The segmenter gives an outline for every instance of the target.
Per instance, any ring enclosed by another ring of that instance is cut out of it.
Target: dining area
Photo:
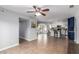
[[[62,39],[63,40],[68,38],[68,30],[66,26],[59,25],[59,24],[53,27],[54,26],[49,26],[52,24],[40,23],[39,22],[38,26],[37,30],[38,29],[37,33],[37,37],[38,41],[37,39],[38,43],[38,46],[42,46],[43,47],[47,46],[48,41],[50,41],[50,39],[53,40],[61,40]]]
[[[57,25],[56,27],[49,28],[51,29],[49,30],[48,31],[49,36],[53,36],[55,38],[62,38],[60,39],[64,38],[67,38],[67,34],[68,36],[67,31],[68,31],[67,27],[62,27],[61,25]]]
[[[39,26],[37,27],[39,27],[37,32],[37,36],[41,34],[45,34],[47,37],[48,38],[49,37],[60,38],[60,39],[67,38],[68,34],[68,30],[67,26],[63,26],[58,24],[55,26],[51,26],[51,24],[47,24],[41,23],[43,24],[39,24]],[[43,35],[43,37],[44,37],[44,36]]]

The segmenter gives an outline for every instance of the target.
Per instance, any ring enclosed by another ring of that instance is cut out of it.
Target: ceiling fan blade
[[[35,9],[36,13],[37,11],[37,7],[35,6],[32,7]]]
[[[36,11],[34,11],[27,11],[27,13],[32,13]]]
[[[46,16],[46,14],[41,12],[40,13],[41,15]]]
[[[32,7],[36,9],[36,6],[34,6]]]
[[[36,8],[40,11],[42,9],[40,8]]]
[[[49,9],[44,9],[41,11],[46,12],[44,11],[49,11]]]

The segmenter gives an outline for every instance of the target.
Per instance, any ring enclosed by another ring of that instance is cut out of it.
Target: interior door
[[[70,17],[69,19],[68,17],[68,39],[73,40],[74,40],[74,17]]]

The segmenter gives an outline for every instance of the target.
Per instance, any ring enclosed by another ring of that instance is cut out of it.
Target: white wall
[[[26,40],[31,41],[37,39],[37,34],[36,29],[31,27],[31,25],[32,21],[30,20],[21,18],[20,21],[21,19],[20,25],[20,29],[19,34],[20,32],[20,38],[22,38]]]
[[[79,43],[79,11],[78,11],[75,16],[75,41],[78,45]]]
[[[11,11],[1,8],[0,9],[0,51],[7,49],[11,47],[17,46],[19,43],[19,17],[22,17],[29,20],[30,21],[26,23],[28,24],[26,24],[28,29],[27,30],[25,34],[25,39],[29,41],[31,41],[35,39],[36,39],[37,35],[36,37],[37,34],[36,29],[31,28],[31,21],[32,20],[28,19],[28,17],[21,15]],[[3,10],[5,11],[2,11]]]
[[[3,11],[3,13],[0,9],[0,51],[11,47],[14,46],[18,45],[19,43],[19,38],[18,40],[19,36],[19,20],[17,15],[13,13],[6,10]]]

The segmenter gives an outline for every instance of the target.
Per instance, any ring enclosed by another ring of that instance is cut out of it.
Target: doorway
[[[26,35],[27,31],[27,20],[20,18],[19,19],[19,43],[23,43],[26,39],[27,33]]]
[[[74,17],[70,17],[69,19],[68,17],[68,36],[69,40],[74,40]]]
[[[38,41],[38,45],[40,46],[43,46],[44,44],[44,47],[47,43],[48,36],[47,35],[48,32],[47,25],[43,23],[39,23],[38,26],[37,30],[38,28],[38,34],[37,32],[38,39],[37,37]]]

